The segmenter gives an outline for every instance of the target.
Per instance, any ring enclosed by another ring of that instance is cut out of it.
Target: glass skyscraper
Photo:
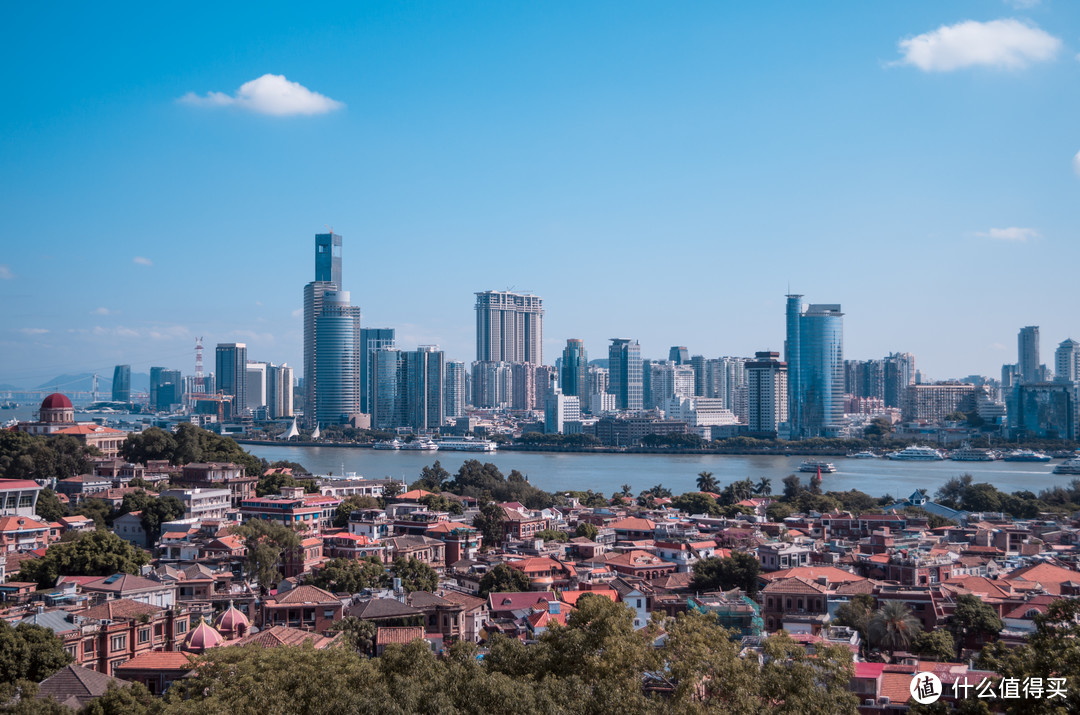
[[[788,366],[789,413],[791,438],[795,439],[828,435],[842,424],[844,404],[843,316],[840,304],[811,304],[803,311],[800,295],[788,295],[786,320],[787,326],[787,339],[785,343],[785,355]]]
[[[371,366],[373,352],[378,349],[395,347],[395,328],[360,328],[360,344],[361,354],[360,373],[361,387],[360,412],[370,414],[372,409],[371,404],[373,389]]]
[[[340,423],[359,413],[360,390],[360,308],[351,306],[349,291],[326,291],[323,295],[323,309],[317,320],[315,373],[318,387],[315,397],[315,417],[319,423]]]
[[[235,416],[246,408],[247,396],[247,355],[246,344],[240,343],[217,344],[216,351],[216,385],[219,393],[233,396],[231,415]]]
[[[643,388],[642,365],[639,341],[630,339],[611,339],[609,350],[610,390],[616,397],[616,409],[634,411],[643,410]]]
[[[131,401],[131,370],[130,365],[116,365],[114,369],[112,385],[112,401],[127,403]]]
[[[342,252],[342,236],[329,232],[328,234],[316,234],[316,248],[315,281],[322,282],[331,282],[341,288],[342,282],[341,258]]]
[[[582,339],[568,339],[562,355],[561,377],[560,381],[563,394],[570,396],[578,396],[582,402],[587,401],[588,391],[588,358]]]

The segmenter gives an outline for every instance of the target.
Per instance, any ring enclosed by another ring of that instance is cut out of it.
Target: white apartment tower
[[[755,359],[746,363],[745,368],[747,384],[748,429],[750,433],[773,434],[777,432],[779,425],[788,421],[788,400],[787,367],[786,363],[779,361],[779,352],[764,351],[756,353]]]

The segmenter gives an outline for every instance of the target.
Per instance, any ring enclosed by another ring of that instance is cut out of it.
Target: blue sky
[[[473,292],[488,289],[530,290],[545,299],[545,359],[552,363],[568,337],[584,338],[591,357],[604,357],[610,336],[637,337],[647,357],[664,357],[673,343],[710,357],[782,348],[784,295],[790,287],[811,302],[843,304],[847,357],[867,359],[897,350],[914,352],[930,377],[990,374],[1016,359],[1016,333],[1022,325],[1041,325],[1043,360],[1066,336],[1080,338],[1073,276],[1080,201],[1080,6],[1060,0],[898,3],[642,3],[622,2],[344,3],[314,9],[264,4],[188,7],[7,4],[0,12],[0,59],[6,67],[0,149],[0,382],[33,385],[62,372],[162,365],[192,371],[194,342],[247,341],[251,358],[299,364],[301,290],[313,273],[313,235],[328,225],[344,236],[344,281],[369,326],[396,326],[401,347],[438,343],[455,359],[474,359]]]

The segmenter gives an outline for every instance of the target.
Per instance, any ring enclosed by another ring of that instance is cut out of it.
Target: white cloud
[[[296,309],[291,312],[291,316],[295,318],[300,317],[303,313],[302,309]]]
[[[90,312],[91,315],[110,315],[110,310],[105,307],[99,307]]]
[[[7,265],[0,265],[0,279],[7,280],[14,279],[15,275]]]
[[[308,89],[298,83],[288,81],[283,75],[265,74],[263,76],[245,83],[231,96],[221,92],[210,92],[203,96],[190,92],[180,98],[181,102],[199,106],[220,107],[233,106],[253,112],[277,116],[306,115],[324,114],[344,107],[343,103]]]
[[[133,257],[133,262],[136,264],[146,266],[152,266],[153,262],[148,258],[140,256]]]
[[[51,332],[47,329],[41,328],[21,328],[18,332],[28,335],[42,335]]]
[[[911,65],[927,72],[946,71],[977,66],[1011,69],[1023,68],[1034,62],[1052,59],[1062,45],[1061,40],[1045,32],[1033,24],[1010,18],[985,22],[965,21],[900,41],[899,46],[903,58],[892,64]]]
[[[1005,228],[990,228],[989,231],[976,233],[977,236],[987,238],[1004,241],[1017,242],[1026,242],[1040,237],[1039,232],[1033,228],[1011,227]]]
[[[1080,151],[1073,158],[1073,167],[1076,173],[1080,176]]]

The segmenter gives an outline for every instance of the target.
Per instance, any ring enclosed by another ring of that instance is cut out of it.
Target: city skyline
[[[1080,259],[1074,206],[1080,186],[1075,94],[1080,8],[1062,3],[924,3],[898,8],[787,4],[784,10],[690,6],[669,13],[637,2],[558,9],[478,6],[407,11],[393,7],[263,15],[227,8],[209,22],[196,11],[171,25],[183,42],[144,30],[120,15],[76,7],[57,25],[32,5],[11,10],[0,52],[18,71],[0,128],[5,191],[0,193],[0,298],[13,307],[0,322],[0,381],[30,388],[64,372],[110,372],[116,364],[192,369],[194,336],[216,343],[245,342],[254,358],[302,367],[302,308],[292,287],[310,281],[310,234],[329,228],[350,243],[343,260],[364,325],[393,326],[401,346],[440,345],[450,359],[471,361],[474,335],[469,310],[476,290],[532,291],[546,300],[544,353],[557,356],[570,337],[602,356],[609,335],[633,335],[646,357],[661,358],[672,344],[709,357],[782,349],[784,292],[823,295],[846,306],[845,356],[863,359],[910,351],[932,378],[993,375],[1014,359],[1014,334],[1023,325],[1039,325],[1046,348],[1079,335],[1067,282],[1045,280],[1051,266]],[[988,290],[1005,284],[1010,300],[994,303]],[[53,53],[36,57],[46,26]],[[977,288],[964,288],[961,275],[980,276]]]

